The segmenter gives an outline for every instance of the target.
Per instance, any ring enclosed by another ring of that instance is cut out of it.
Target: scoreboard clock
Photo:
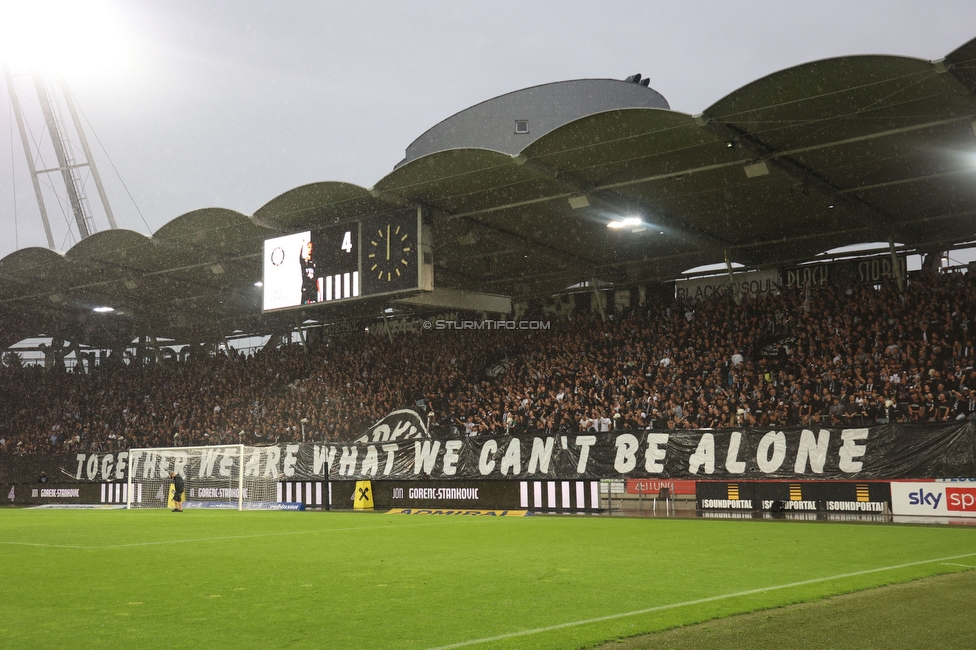
[[[421,231],[419,215],[415,209],[371,218],[362,222],[362,274],[364,295],[376,295],[403,291],[420,287],[421,254],[419,236]]]
[[[352,300],[365,297],[432,289],[432,265],[430,261],[429,242],[425,241],[420,209],[410,208],[267,240],[264,244],[264,311],[301,307],[314,304]]]

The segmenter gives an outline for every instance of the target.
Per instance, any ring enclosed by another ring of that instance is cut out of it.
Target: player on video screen
[[[302,272],[302,289],[301,296],[302,304],[310,304],[318,301],[318,289],[316,261],[313,256],[313,244],[311,240],[303,243],[299,259]]]

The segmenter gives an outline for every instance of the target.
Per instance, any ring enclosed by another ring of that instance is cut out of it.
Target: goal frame
[[[134,494],[133,485],[133,475],[131,461],[133,454],[140,453],[145,454],[151,452],[190,452],[198,450],[237,450],[238,466],[236,474],[236,485],[230,486],[238,489],[237,508],[240,511],[244,510],[244,486],[245,450],[249,447],[243,444],[223,444],[218,445],[193,446],[185,447],[154,447],[129,449],[129,455],[130,463],[126,473],[126,509],[133,509]]]

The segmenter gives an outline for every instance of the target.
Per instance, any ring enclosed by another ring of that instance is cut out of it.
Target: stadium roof
[[[176,218],[150,237],[119,230],[96,233],[62,254],[39,248],[23,249],[0,260],[0,350],[28,336],[51,336],[99,347],[131,341],[139,334],[189,341],[216,340],[235,331],[271,333],[285,330],[307,318],[328,319],[368,313],[381,305],[330,305],[302,311],[260,314],[261,241],[270,236],[382,212],[403,205],[422,205],[432,220],[436,286],[524,297],[550,295],[585,280],[632,284],[671,280],[690,267],[729,260],[754,268],[767,268],[807,259],[824,250],[855,243],[891,240],[923,252],[976,238],[976,38],[937,62],[890,56],[851,56],[812,62],[769,75],[735,91],[695,117],[629,100],[635,81],[592,80],[566,83],[581,92],[620,83],[620,104],[562,120],[533,135],[517,153],[451,144],[465,138],[417,139],[404,162],[370,189],[330,181],[289,190],[249,216],[218,208],[198,210]],[[609,230],[608,222],[638,217],[640,226]],[[543,86],[498,97],[516,108],[520,92],[527,98]],[[112,306],[115,313],[94,313],[95,306]],[[461,113],[441,123],[464,124]]]

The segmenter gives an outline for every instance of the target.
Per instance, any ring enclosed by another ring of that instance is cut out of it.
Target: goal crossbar
[[[171,481],[170,475],[173,471],[183,477],[186,503],[192,507],[232,507],[239,510],[247,509],[249,503],[264,503],[275,501],[277,477],[264,475],[257,471],[246,471],[249,461],[260,453],[260,448],[236,444],[187,447],[143,448],[130,450],[128,471],[126,504],[128,508],[159,508],[168,506]]]

